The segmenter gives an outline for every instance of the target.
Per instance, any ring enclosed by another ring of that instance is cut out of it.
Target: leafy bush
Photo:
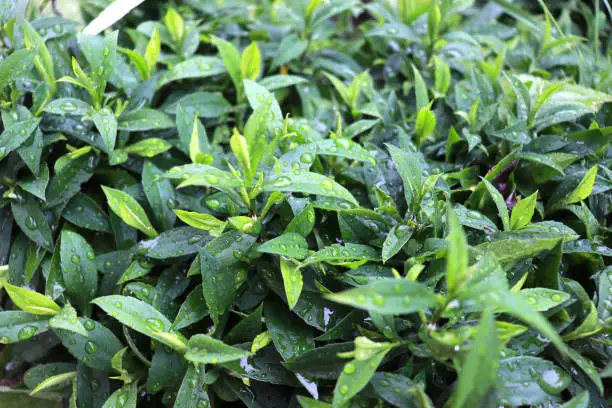
[[[612,109],[611,37],[608,2],[564,2],[549,10],[542,2],[443,0],[220,1],[146,2],[102,36],[80,34],[79,25],[59,16],[40,15],[34,4],[24,12],[15,0],[0,4],[1,37],[0,232],[1,298],[0,335],[6,382],[64,399],[74,408],[167,406],[196,408],[230,406],[265,407],[463,407],[520,406],[607,407],[605,380],[612,375],[612,286],[610,216]],[[83,1],[86,20],[95,16],[109,1]]]

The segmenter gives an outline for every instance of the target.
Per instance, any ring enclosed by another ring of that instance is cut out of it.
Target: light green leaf
[[[55,315],[61,311],[61,308],[54,301],[47,297],[34,291],[26,289],[3,282],[2,285],[15,305],[26,312],[37,315]]]
[[[136,200],[128,194],[123,191],[104,186],[101,186],[107,199],[108,204],[112,211],[118,216],[127,224],[141,231],[150,237],[154,237],[158,235],[157,231],[152,226],[144,210]]]
[[[218,237],[224,231],[227,222],[219,220],[219,219],[209,214],[182,210],[174,210],[175,213],[181,221],[192,227],[208,231],[211,236]]]
[[[469,257],[467,241],[456,214],[449,205],[447,208],[447,220],[449,227],[449,232],[447,239],[449,242],[446,257],[446,265],[447,273],[446,277],[448,289],[451,293],[462,286],[468,273],[468,265]]]
[[[538,194],[537,191],[525,198],[519,200],[513,209],[511,216],[510,225],[513,230],[522,228],[530,223],[534,213],[537,200],[537,196]]]
[[[253,41],[243,52],[241,58],[241,63],[240,63],[242,78],[246,79],[255,80],[260,75],[261,71],[261,55],[257,44]]]
[[[248,351],[227,345],[221,341],[204,334],[197,334],[190,338],[185,356],[187,360],[203,364],[219,364],[244,358],[252,355]]]

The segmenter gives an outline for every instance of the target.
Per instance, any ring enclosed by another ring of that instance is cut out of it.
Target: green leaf
[[[387,353],[389,352],[390,348],[385,348],[380,351],[375,352],[374,354],[363,359],[356,358],[345,364],[342,372],[335,386],[333,396],[333,406],[342,406],[346,403],[367,385],[373,375]]]
[[[108,217],[104,212],[97,202],[87,195],[79,193],[70,200],[62,213],[62,217],[74,224],[83,228],[95,231],[106,232],[111,232]]]
[[[0,135],[0,159],[4,158],[11,152],[21,146],[32,134],[37,128],[41,118],[30,118],[21,121],[15,122],[11,125],[4,128],[4,131]],[[6,125],[6,120],[4,120],[4,121]]]
[[[235,291],[233,269],[226,266],[222,263],[206,249],[202,249],[199,253],[200,271],[202,277],[204,297],[210,311],[211,317],[214,323],[218,324],[222,315],[226,313],[234,299]],[[236,255],[241,255],[237,252]]]
[[[51,328],[56,329],[61,329],[69,331],[80,334],[86,337],[89,336],[83,325],[78,320],[76,311],[70,304],[66,304],[61,311],[52,317],[49,322]]]
[[[429,104],[429,100],[428,96],[427,87],[418,69],[414,65],[412,66],[415,82],[416,103],[417,111],[420,111],[426,109]]]
[[[435,75],[435,91],[440,95],[445,95],[449,88],[452,80],[451,75],[450,69],[448,65],[445,61],[438,57],[434,57]]]
[[[510,219],[507,205],[502,195],[496,187],[491,184],[488,180],[483,178],[482,181],[487,189],[498,211],[498,214],[502,222],[503,228],[506,231],[510,230]]]
[[[215,57],[201,56],[195,56],[174,65],[160,77],[156,85],[158,89],[172,82],[180,80],[196,78],[205,78],[221,74],[227,71],[222,60]]]
[[[208,231],[211,236],[217,237],[221,235],[226,226],[227,222],[219,220],[219,219],[209,214],[182,210],[174,210],[175,213],[181,221],[190,226],[203,230]]]
[[[49,182],[50,175],[48,166],[46,163],[42,163],[38,172],[38,176],[27,177],[19,181],[18,184],[21,188],[43,201],[46,201],[46,189]]]
[[[598,165],[596,164],[588,170],[578,185],[568,194],[567,194],[558,201],[553,202],[550,204],[551,208],[555,209],[566,205],[575,203],[583,200],[587,198],[592,192],[595,181],[597,174],[598,169]]]
[[[144,233],[149,237],[154,237],[158,235],[157,231],[152,226],[142,206],[132,197],[123,191],[104,186],[102,186],[103,191],[107,199],[107,202],[111,210],[128,225],[137,229]]]
[[[79,322],[87,330],[88,336],[86,337],[75,332],[61,329],[55,329],[55,333],[59,336],[63,344],[76,359],[83,362],[87,366],[98,370],[111,371],[111,360],[114,354],[120,350],[123,346],[113,332],[100,323],[86,318],[78,318]]]
[[[60,168],[55,167],[55,173],[49,183],[46,193],[48,207],[53,207],[66,202],[76,195],[81,190],[81,185],[90,179],[98,162],[98,158],[90,152],[73,157],[68,156],[65,164]]]
[[[282,120],[282,113],[280,107],[273,94],[269,92],[266,88],[249,79],[244,79],[244,87],[247,98],[251,107],[254,111],[258,109],[261,104],[270,103],[271,114],[274,120]]]
[[[342,371],[346,360],[342,358],[337,354],[345,353],[353,350],[353,343],[331,343],[323,346],[311,349],[285,362],[284,366],[293,371],[309,378],[336,380]]]
[[[204,299],[202,286],[198,285],[188,294],[184,302],[182,303],[178,313],[174,321],[173,326],[174,330],[179,330],[203,319],[209,312]]]
[[[117,122],[113,113],[109,108],[103,108],[105,109],[93,111],[91,115],[95,125],[103,140],[107,153],[111,153],[115,146],[117,134]]]
[[[92,106],[85,102],[79,99],[73,98],[67,97],[69,98],[62,98],[53,100],[45,106],[44,111],[50,113],[61,115],[68,115],[83,116],[88,114],[92,110]]]
[[[242,53],[240,65],[242,78],[246,79],[255,80],[260,75],[261,71],[261,57],[259,49],[256,42],[252,42]]]
[[[415,129],[415,133],[419,144],[421,143],[434,132],[436,125],[436,118],[434,113],[429,108],[425,107],[418,111]]]
[[[68,229],[63,229],[61,233],[60,254],[60,261],[62,278],[66,285],[66,291],[69,295],[78,305],[82,313],[86,313],[89,309],[88,302],[96,295],[98,287],[98,276],[94,251],[87,241],[80,235]]]
[[[15,305],[26,312],[37,315],[55,315],[61,311],[61,308],[54,301],[39,293],[3,282],[2,285]]]
[[[90,76],[95,88],[96,96],[96,103],[102,102],[105,89],[112,72],[116,57],[118,32],[115,31],[104,37],[81,34],[78,38],[81,48],[91,68]]]
[[[447,208],[447,220],[449,227],[449,232],[447,239],[449,242],[446,257],[446,267],[447,271],[446,278],[448,288],[451,293],[459,289],[463,284],[468,273],[469,259],[467,240],[456,215],[449,205]]]
[[[382,257],[383,263],[385,263],[401,250],[405,246],[412,236],[415,230],[415,228],[405,223],[401,223],[394,226],[389,232],[383,244],[382,251]]]
[[[498,390],[500,400],[504,403],[512,406],[545,404],[550,405],[560,402],[558,395],[569,385],[571,379],[569,374],[552,363],[537,357],[525,356],[519,356],[502,359],[500,362],[498,375],[501,386]]]
[[[243,85],[243,79],[241,69],[241,58],[239,53],[235,46],[231,43],[218,37],[212,36],[211,39],[212,44],[216,46],[226,68],[239,95],[242,93]]]
[[[111,295],[97,298],[91,301],[107,313],[128,327],[169,346],[174,349],[177,345],[162,334],[171,329],[172,324],[163,314],[148,304],[132,297],[116,295]],[[177,337],[178,342],[184,342],[181,337]]]
[[[418,282],[401,279],[393,279],[383,278],[364,286],[339,293],[327,295],[326,297],[336,302],[349,305],[358,308],[385,315],[394,314],[405,314],[437,306],[439,303],[439,298],[430,288]]]
[[[75,371],[76,365],[72,363],[49,363],[35,366],[29,369],[24,375],[24,383],[27,388],[33,389],[47,378],[52,377],[56,375]],[[56,390],[62,387],[54,387]]]
[[[571,400],[564,404],[559,407],[561,408],[588,408],[589,406],[589,393],[586,391],[584,391]]]
[[[308,254],[308,245],[305,239],[300,235],[296,233],[285,233],[275,238],[267,241],[256,249],[260,252],[276,254],[289,258],[299,259],[300,260],[305,258]]]
[[[332,156],[343,157],[354,160],[376,164],[374,157],[365,149],[358,144],[346,138],[337,138],[333,139],[326,139],[316,143],[316,153],[322,155],[328,155]]]
[[[175,408],[200,408],[210,406],[210,400],[207,392],[206,373],[201,365],[195,364],[189,364],[187,371],[184,377],[177,395],[174,405]]]
[[[230,191],[235,188],[243,187],[244,183],[241,179],[226,171],[220,170],[212,166],[204,164],[198,164],[194,163],[181,166],[174,167],[164,174],[164,177],[173,180],[178,180],[182,182],[177,186],[180,188],[190,186],[202,186],[213,187],[223,191]]]
[[[357,204],[357,202],[350,192],[338,183],[332,179],[317,173],[304,171],[297,174],[293,173],[281,173],[276,175],[274,179],[263,183],[263,191],[268,192],[274,191],[287,192],[296,192],[312,194],[339,198]]]
[[[419,156],[415,153],[404,151],[392,145],[387,145],[393,161],[402,179],[404,187],[404,195],[407,201],[411,206],[414,201],[419,200],[422,186],[422,172],[420,166],[421,161]]]
[[[293,309],[299,298],[303,287],[303,280],[301,270],[299,269],[299,265],[290,260],[280,257],[280,266],[284,284],[285,292],[289,309]]]
[[[267,329],[277,350],[284,360],[290,360],[310,350],[314,349],[315,345],[311,328],[295,315],[286,309],[283,304],[277,301],[270,300],[266,300],[264,307],[264,313]]]
[[[500,345],[496,330],[494,317],[491,309],[486,309],[482,315],[478,329],[459,375],[458,383],[453,396],[453,407],[466,407],[475,406],[495,384],[499,359]]]
[[[548,321],[531,305],[519,295],[514,294],[510,292],[500,294],[492,292],[489,296],[489,301],[496,305],[499,310],[522,320],[540,332],[545,336],[550,339],[561,352],[566,353],[567,347]]]
[[[0,343],[5,344],[14,343],[32,338],[35,334],[39,334],[48,330],[49,326],[49,315],[35,315],[28,312],[18,311],[4,311],[0,313]]]
[[[511,229],[519,229],[529,224],[533,216],[535,210],[537,199],[537,191],[525,198],[519,200],[515,206],[512,211],[510,223]]]
[[[366,245],[347,243],[345,245],[333,244],[322,249],[306,258],[300,265],[300,267],[316,263],[323,262],[331,264],[342,264],[351,263],[357,261],[378,261],[380,258],[378,251]]]
[[[257,82],[269,91],[272,91],[308,82],[308,80],[302,77],[295,75],[289,75],[275,75],[267,76]]]
[[[77,373],[73,371],[73,372],[64,373],[52,376],[47,378],[39,384],[30,392],[30,396],[37,393],[48,388],[54,387],[69,381],[73,381],[75,378]]]
[[[147,108],[143,108],[136,111],[125,113],[120,117],[117,125],[119,130],[130,131],[132,132],[137,131],[147,131],[152,130],[174,128],[175,124],[167,114],[154,109]]]
[[[17,78],[21,77],[30,67],[32,64],[37,51],[35,50],[20,49],[15,51],[4,60],[0,66],[0,88],[12,82]]]
[[[169,230],[175,224],[176,216],[171,207],[173,206],[176,200],[174,190],[170,181],[161,177],[164,172],[158,168],[150,161],[145,161],[142,172],[142,181],[144,193],[153,213],[155,223],[162,230]]]
[[[602,330],[603,326],[599,322],[597,309],[593,303],[594,302],[590,302],[590,308],[588,314],[580,324],[579,326],[569,333],[562,336],[565,341],[570,341],[588,337],[592,336],[596,334]]]
[[[147,78],[151,75],[152,71],[155,67],[159,57],[161,50],[161,45],[159,32],[157,24],[154,28],[148,44],[145,51],[144,58],[146,62],[147,68]]]
[[[163,139],[157,138],[148,138],[123,148],[124,151],[130,154],[135,154],[139,156],[144,157],[150,158],[158,155],[169,150],[173,146],[169,142]]]
[[[308,41],[301,39],[295,34],[291,34],[291,35],[284,37],[275,53],[270,67],[270,71],[299,57],[308,47]]]
[[[102,408],[136,408],[137,404],[137,398],[138,386],[137,382],[133,382],[125,385],[114,392],[105,402]]]
[[[42,212],[37,200],[27,194],[19,201],[11,201],[11,209],[16,223],[26,236],[40,246],[51,252],[53,251],[53,239],[51,230],[43,212]]]
[[[185,356],[188,361],[192,361],[196,363],[207,364],[219,364],[241,359],[250,356],[249,352],[226,344],[221,341],[204,334],[197,334],[190,338]]]
[[[554,308],[568,300],[571,296],[569,294],[556,290],[544,288],[530,288],[521,290],[518,294],[531,306],[533,310],[540,311],[545,311]]]

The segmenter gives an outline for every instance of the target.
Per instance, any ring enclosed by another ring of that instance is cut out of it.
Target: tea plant
[[[563,1],[551,8],[541,1],[404,0],[363,2],[352,0],[144,2],[101,35],[85,34],[77,23],[14,0],[0,4],[0,100],[2,123],[0,139],[0,339],[5,381],[15,389],[80,408],[204,407],[606,407],[610,404],[612,293],[610,234],[612,137],[611,11],[608,2]],[[109,2],[83,1],[85,19],[95,18]]]

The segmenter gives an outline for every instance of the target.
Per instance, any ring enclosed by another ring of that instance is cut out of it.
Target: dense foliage
[[[608,407],[612,356],[611,173],[612,109],[612,34],[608,2],[563,1],[550,9],[541,1],[408,0],[360,2],[356,0],[264,1],[222,0],[147,1],[102,35],[84,35],[76,22],[7,0],[0,3],[0,195],[0,339],[5,383],[83,408],[204,407]],[[82,1],[86,20],[95,17],[109,1]]]

